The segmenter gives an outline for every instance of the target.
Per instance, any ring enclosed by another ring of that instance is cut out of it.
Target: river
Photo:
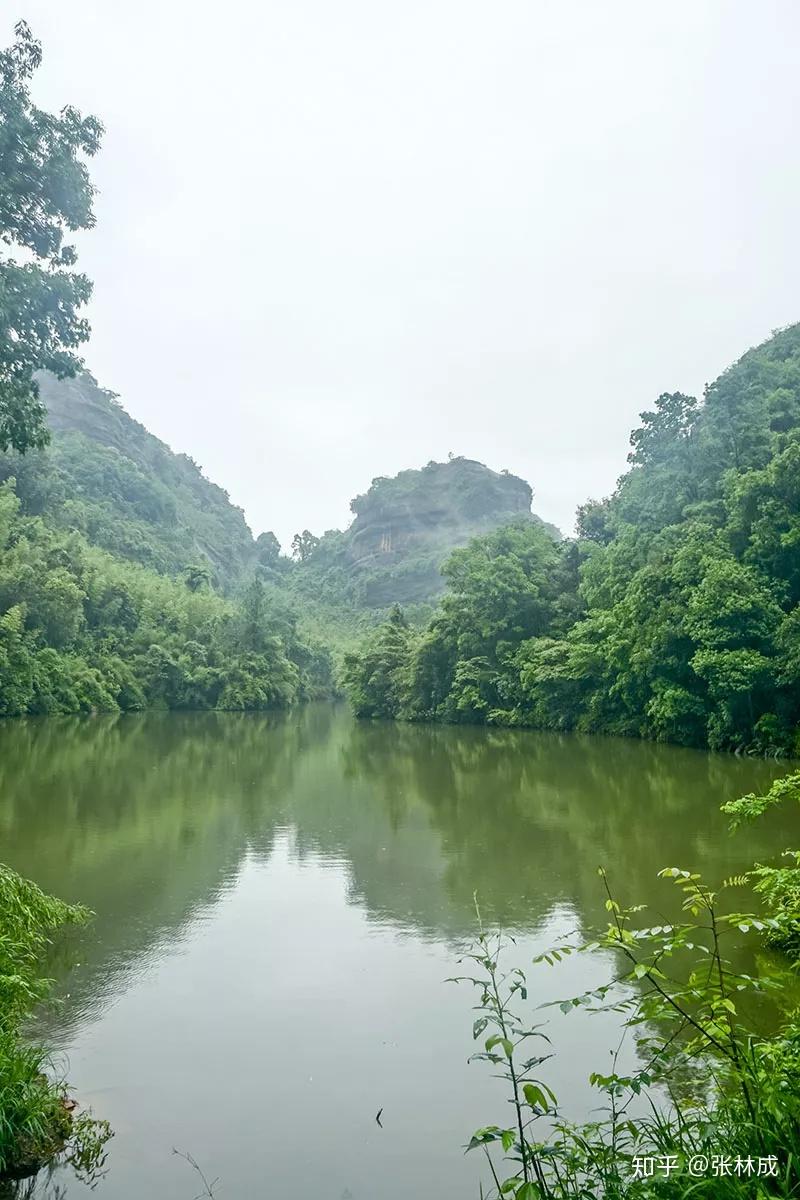
[[[767,785],[782,769],[775,764],[629,741],[516,731],[354,722],[343,706],[314,705],[287,715],[157,714],[0,723],[0,859],[65,899],[84,902],[97,913],[92,924],[59,947],[52,966],[58,1003],[38,1023],[81,1100],[114,1125],[108,1172],[93,1194],[103,1200],[193,1200],[199,1180],[173,1147],[195,1157],[223,1200],[287,1197],[291,1200],[465,1200],[477,1196],[481,1162],[462,1150],[475,1126],[509,1120],[502,1093],[481,1063],[471,1063],[472,989],[446,982],[475,929],[474,892],[487,922],[500,924],[517,938],[508,962],[530,969],[528,1008],[608,980],[613,964],[601,955],[574,957],[554,969],[530,967],[530,958],[557,937],[605,917],[596,866],[604,864],[622,900],[665,909],[670,885],[655,879],[660,866],[690,866],[717,880],[800,840],[799,819],[790,813],[731,837],[718,808],[724,800]],[[607,1070],[614,1018],[545,1009],[556,1053],[544,1072],[568,1115],[581,1117],[597,1099],[586,1083],[590,1070]],[[88,1188],[63,1171],[37,1183],[36,1196],[88,1197]],[[760,954],[744,944],[737,952],[756,971]]]

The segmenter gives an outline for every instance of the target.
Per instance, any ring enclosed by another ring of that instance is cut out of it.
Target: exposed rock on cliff
[[[351,501],[351,509],[356,515],[350,529],[350,557],[358,563],[375,556],[401,555],[436,540],[457,544],[484,525],[496,525],[499,519],[531,513],[532,489],[524,480],[506,473],[496,473],[477,461],[460,458],[442,463],[431,462],[421,470],[405,470],[393,478],[377,477],[367,492]]]
[[[444,463],[431,462],[420,470],[405,470],[393,478],[377,477],[367,492],[350,502],[356,518],[344,533],[328,532],[298,574],[297,585],[362,608],[382,608],[393,603],[410,604],[431,601],[444,589],[439,567],[453,548],[465,544],[471,537],[516,519],[541,520],[531,513],[532,489],[526,481],[505,472],[498,473],[471,459],[456,458]],[[549,525],[553,537],[560,538],[558,530]]]

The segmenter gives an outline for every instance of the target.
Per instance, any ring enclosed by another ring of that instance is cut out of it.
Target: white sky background
[[[227,0],[3,0],[3,43],[23,16],[45,46],[34,98],[46,108],[71,103],[102,118],[108,131],[95,161],[97,228],[80,239],[81,265],[96,283],[86,364],[154,434],[194,457],[243,509],[255,532],[272,527],[285,544],[297,529],[343,527],[350,499],[373,478],[455,452],[522,475],[534,486],[534,510],[569,533],[578,502],[609,493],[625,465],[629,430],[662,389],[697,392],[745,349],[800,316],[799,4],[794,0],[683,0],[658,5],[635,0]]]

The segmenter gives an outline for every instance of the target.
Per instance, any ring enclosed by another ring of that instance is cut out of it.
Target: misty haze
[[[275,1195],[300,1200],[785,1200],[800,1196],[800,849],[800,269],[797,51],[800,11],[794,3],[476,3],[110,4],[94,0],[20,0],[0,33],[0,1200],[248,1200]]]

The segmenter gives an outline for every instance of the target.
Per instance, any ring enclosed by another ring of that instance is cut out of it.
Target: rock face
[[[495,526],[505,519],[531,513],[532,489],[523,479],[506,473],[496,473],[475,460],[456,458],[444,463],[431,462],[421,470],[405,470],[393,478],[381,477],[374,479],[368,492],[351,501],[351,509],[356,515],[350,529],[350,559],[355,562],[380,558],[385,561],[430,546],[432,542],[459,545],[480,529]]]
[[[453,549],[466,543],[472,537],[517,519],[541,520],[531,513],[532,489],[526,481],[505,472],[498,473],[473,460],[458,457],[443,463],[431,462],[420,470],[405,470],[393,478],[377,477],[367,492],[350,502],[355,518],[347,531],[327,533],[298,575],[298,587],[310,595],[324,593],[332,602],[362,609],[380,609],[395,603],[407,605],[432,601],[444,590],[440,567]],[[548,527],[554,538],[561,538],[558,529]]]

